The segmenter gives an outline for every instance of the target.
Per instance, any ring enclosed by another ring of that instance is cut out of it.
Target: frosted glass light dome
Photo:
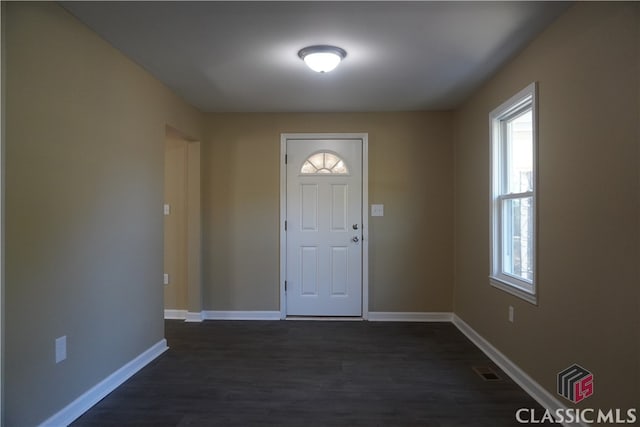
[[[323,45],[304,47],[298,52],[298,56],[303,59],[307,66],[314,71],[321,73],[329,72],[336,68],[344,57],[346,57],[346,51],[338,47]]]

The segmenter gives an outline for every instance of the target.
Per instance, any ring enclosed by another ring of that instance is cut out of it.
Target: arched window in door
[[[313,154],[305,160],[301,168],[300,173],[304,175],[307,174],[339,174],[344,175],[349,173],[345,161],[335,154],[330,152],[319,152],[314,154]]]

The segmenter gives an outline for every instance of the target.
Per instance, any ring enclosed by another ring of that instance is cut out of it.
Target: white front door
[[[286,145],[287,162],[286,167],[286,309],[287,315],[326,316],[362,316],[362,162],[363,142],[359,139],[326,139],[304,140],[288,139]]]

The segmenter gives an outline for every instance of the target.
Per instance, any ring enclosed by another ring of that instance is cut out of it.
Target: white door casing
[[[297,134],[282,136],[283,164],[281,168],[281,220],[283,228],[281,236],[281,317],[292,316],[367,316],[366,267],[367,244],[366,191],[366,140],[366,134]],[[328,168],[334,166],[339,158],[343,162],[331,173],[327,170],[318,170],[306,162],[310,157],[316,166],[326,158]]]

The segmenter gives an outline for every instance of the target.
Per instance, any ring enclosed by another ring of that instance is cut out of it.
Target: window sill
[[[537,305],[537,295],[528,292],[517,287],[510,283],[493,276],[489,276],[489,280],[491,285],[497,288],[510,294],[526,301],[534,305]]]

